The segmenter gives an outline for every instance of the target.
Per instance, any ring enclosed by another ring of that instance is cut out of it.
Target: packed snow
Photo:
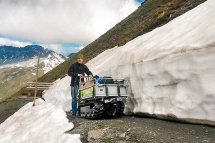
[[[215,0],[209,0],[165,25],[156,29],[129,42],[125,45],[120,47],[115,47],[105,51],[87,63],[87,64],[94,74],[97,74],[103,76],[112,76],[115,78],[124,78],[130,80],[131,94],[130,99],[127,104],[126,112],[143,113],[167,115],[173,115],[179,118],[197,119],[215,121],[215,67],[213,66],[215,59]]]
[[[78,134],[68,134],[64,132],[71,130],[74,126],[73,123],[69,123],[65,113],[61,106],[56,106],[50,103],[45,102],[41,99],[37,99],[36,102],[36,106],[31,106],[33,105],[32,101],[24,106],[11,116],[4,122],[0,125],[0,143],[80,143],[80,135]]]
[[[70,85],[71,77],[67,76],[62,79],[58,79],[49,89],[50,90],[44,91],[43,98],[44,98],[46,102],[51,103],[54,105],[58,106],[62,106],[65,111],[70,111],[71,109],[71,104],[72,100],[71,95],[71,89]]]
[[[44,62],[44,69],[43,67],[44,73],[46,73],[51,70],[55,67],[57,66],[61,63],[65,61],[66,60],[62,58],[59,54],[53,53],[52,55],[48,55],[48,56],[45,60],[44,58],[43,64]]]

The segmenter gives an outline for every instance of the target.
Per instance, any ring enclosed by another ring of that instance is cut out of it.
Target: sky
[[[27,45],[36,44],[40,45],[53,50],[64,55],[78,51],[90,43],[103,34],[134,11],[136,10],[143,0],[82,0],[0,0],[0,45],[11,45],[17,47],[22,47]]]

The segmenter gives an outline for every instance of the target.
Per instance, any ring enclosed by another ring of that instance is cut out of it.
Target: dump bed
[[[127,97],[128,95],[127,90],[128,84],[127,86],[127,81],[126,81],[122,79],[110,79],[114,82],[110,83],[101,83],[103,84],[97,83],[95,81],[95,79],[89,81],[87,81],[80,86],[79,92],[79,96],[80,100],[90,99],[112,97]]]

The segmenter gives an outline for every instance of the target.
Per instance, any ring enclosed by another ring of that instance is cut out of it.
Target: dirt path
[[[81,134],[81,139],[83,143],[113,143],[111,142],[120,143],[133,143],[137,142],[146,143],[176,143],[174,142],[181,143],[215,143],[215,127],[211,127],[202,125],[198,125],[179,123],[149,118],[141,118],[130,116],[125,116],[121,118],[115,119],[91,120],[84,119],[77,117],[73,116],[69,113],[67,113],[68,119],[74,123],[75,127],[74,129],[68,132],[69,133]],[[32,98],[18,97],[9,100],[0,104],[0,124],[7,118],[15,112],[24,105],[30,101],[32,101]]]
[[[120,143],[135,143],[133,142],[149,143],[153,142],[154,143],[186,143],[184,142],[191,143],[215,143],[215,127],[212,127],[201,125],[186,124],[173,122],[149,118],[141,118],[129,116],[125,116],[121,118],[117,119],[90,120],[75,117],[68,113],[68,118],[75,124],[75,128],[69,133],[77,133],[81,134],[82,140],[83,142],[98,143],[109,143],[113,142]]]

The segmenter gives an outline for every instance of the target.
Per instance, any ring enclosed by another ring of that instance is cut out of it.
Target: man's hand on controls
[[[91,75],[89,75],[89,79],[92,80],[93,78],[93,76]],[[83,77],[83,75],[82,74],[78,74],[79,77]]]
[[[93,76],[91,75],[89,75],[89,79],[92,80],[93,78]]]
[[[83,77],[83,75],[82,74],[78,74],[79,77]]]

